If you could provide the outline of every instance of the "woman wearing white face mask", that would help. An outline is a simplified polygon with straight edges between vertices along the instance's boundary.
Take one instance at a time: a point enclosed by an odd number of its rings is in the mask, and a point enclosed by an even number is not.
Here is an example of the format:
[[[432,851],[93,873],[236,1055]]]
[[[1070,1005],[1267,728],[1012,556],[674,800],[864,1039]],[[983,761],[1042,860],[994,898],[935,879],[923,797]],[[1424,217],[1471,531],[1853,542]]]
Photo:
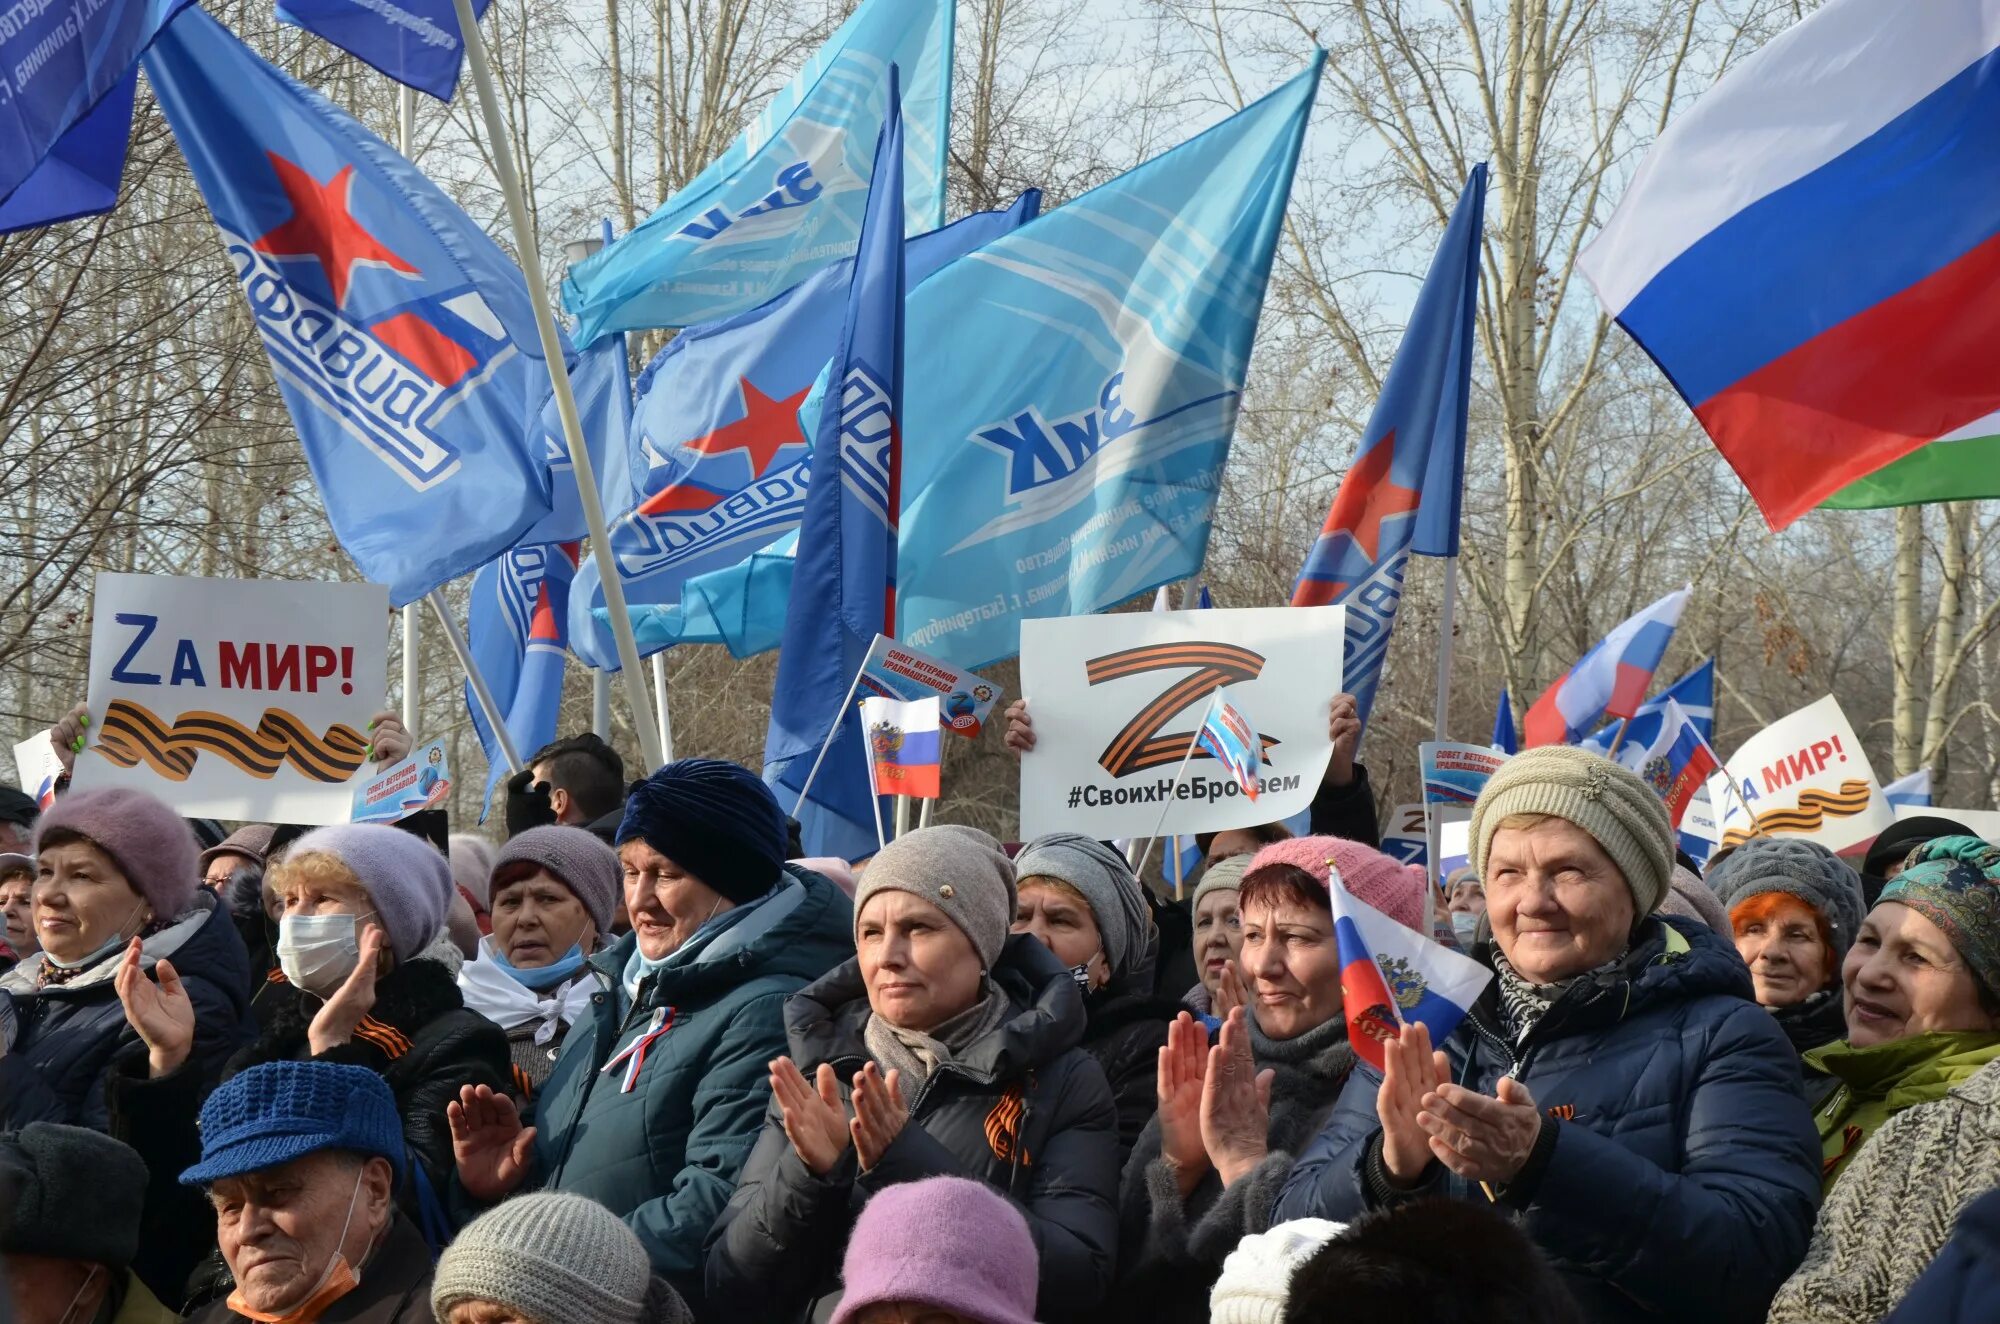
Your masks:
[[[519,833],[505,844],[490,872],[490,901],[493,932],[480,941],[478,957],[460,970],[459,985],[468,1006],[496,1023],[508,1034],[516,1088],[529,1101],[550,1075],[557,1053],[572,1025],[589,1013],[593,996],[607,989],[610,981],[589,970],[587,963],[614,920],[622,867],[615,852],[583,828],[549,824]]]
[[[38,822],[34,922],[42,950],[0,978],[0,989],[12,996],[17,1024],[0,1060],[0,1131],[41,1119],[109,1129],[105,1084],[119,1061],[135,1060],[144,1071],[148,1052],[121,1005],[121,989],[142,985],[171,991],[185,1009],[186,1033],[180,1060],[204,1089],[213,1085],[226,1059],[247,1037],[248,960],[226,909],[199,888],[198,848],[189,826],[160,801],[137,790],[100,790],[67,794]]]

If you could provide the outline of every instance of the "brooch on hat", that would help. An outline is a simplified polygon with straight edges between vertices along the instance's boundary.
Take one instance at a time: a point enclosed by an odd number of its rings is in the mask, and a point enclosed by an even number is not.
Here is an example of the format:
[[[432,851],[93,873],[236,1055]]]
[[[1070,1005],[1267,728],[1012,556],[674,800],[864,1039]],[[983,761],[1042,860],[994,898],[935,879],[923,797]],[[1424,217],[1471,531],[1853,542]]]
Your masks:
[[[1609,778],[1603,768],[1597,764],[1593,763],[1585,769],[1583,785],[1578,789],[1585,798],[1592,801],[1600,799],[1610,788]]]

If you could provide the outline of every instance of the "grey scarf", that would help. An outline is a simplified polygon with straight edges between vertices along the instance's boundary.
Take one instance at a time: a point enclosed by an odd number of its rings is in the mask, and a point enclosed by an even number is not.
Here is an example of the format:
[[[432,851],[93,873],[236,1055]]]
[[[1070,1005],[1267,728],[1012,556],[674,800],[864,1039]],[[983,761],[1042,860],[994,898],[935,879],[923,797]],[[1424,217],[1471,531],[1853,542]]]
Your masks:
[[[886,1075],[890,1069],[901,1071],[903,1097],[909,1101],[941,1064],[953,1062],[972,1045],[1003,1026],[1013,1009],[1008,997],[987,979],[982,996],[973,1006],[924,1032],[896,1027],[871,1011],[862,1032],[867,1050]]]
[[[1588,971],[1546,984],[1532,983],[1516,972],[1496,942],[1492,950],[1500,1000],[1500,1011],[1504,1027],[1515,1044],[1521,1043],[1554,1003],[1572,987],[1614,970],[1625,960],[1627,953],[1623,952]]]

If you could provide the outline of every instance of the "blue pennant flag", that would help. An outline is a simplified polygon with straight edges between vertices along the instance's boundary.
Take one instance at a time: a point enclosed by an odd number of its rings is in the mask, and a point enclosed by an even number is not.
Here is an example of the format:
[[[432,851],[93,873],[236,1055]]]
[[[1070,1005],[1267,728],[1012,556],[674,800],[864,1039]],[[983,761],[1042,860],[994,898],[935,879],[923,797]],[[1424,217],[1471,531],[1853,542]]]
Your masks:
[[[366,63],[390,79],[447,102],[452,100],[461,71],[465,48],[452,0],[277,0],[276,15],[281,22],[310,31]],[[482,19],[491,0],[473,0],[474,17]]]
[[[892,635],[896,606],[897,520],[904,368],[903,136],[897,106],[897,71],[892,65],[888,79],[888,112],[879,143],[839,348],[828,368],[827,408],[822,409],[813,447],[824,479],[811,485],[800,530],[793,590],[779,657],[765,748],[765,773],[789,808],[831,733],[837,732],[810,787],[810,802],[849,824],[863,824],[879,810],[864,770],[868,758],[857,705],[842,706],[878,632]]]
[[[1516,725],[1512,710],[1510,693],[1503,684],[1500,692],[1494,722],[1491,744],[1493,748],[1510,756],[1518,752],[1519,742]]]
[[[761,307],[677,335],[641,373],[631,421],[631,481],[638,504],[609,505],[611,546],[646,654],[676,642],[728,642],[739,657],[778,646],[789,592],[789,554],[773,556],[773,543],[795,529],[804,508],[811,447],[799,410],[840,341],[854,262],[845,258]],[[907,282],[912,291],[948,263],[1035,218],[1041,194],[1031,189],[1005,211],[980,212],[906,243]],[[571,646],[590,666],[613,671],[619,666],[612,634],[594,614],[603,610],[603,588],[594,562],[583,564],[572,597]],[[702,601],[727,600],[718,617],[688,601],[688,591]],[[692,583],[711,574],[725,579],[696,592]]]
[[[549,512],[546,468],[533,438],[549,380],[522,274],[493,241],[413,166],[332,103],[268,64],[202,11],[192,8],[158,39],[144,62],[155,93],[212,213],[299,435],[335,534],[367,579],[387,585],[398,606],[497,557]]]
[[[1280,225],[1325,56],[1281,88],[1211,129],[968,256],[913,292],[907,314],[912,344],[900,575],[902,641],[960,667],[980,666],[1017,653],[1021,619],[1095,612],[1200,570]]]
[[[563,290],[565,304],[580,320],[580,344],[615,330],[692,326],[755,307],[855,249],[870,182],[872,151],[884,121],[885,70],[893,63],[901,70],[906,124],[906,225],[914,233],[939,227],[943,214],[954,4],[949,0],[865,0],[725,153],[629,234],[571,270]]]
[[[1714,736],[1715,702],[1715,658],[1709,658],[1638,708],[1628,726],[1621,752],[1630,757],[1648,750],[1658,737],[1667,703],[1676,702],[1702,740],[1713,742]],[[1619,724],[1616,720],[1605,724],[1578,742],[1584,748],[1609,756]]]
[[[1350,468],[1337,491],[1322,530],[1308,554],[1292,595],[1292,605],[1344,604],[1348,611],[1343,687],[1356,696],[1362,722],[1370,716],[1411,553],[1442,557],[1457,555],[1487,166],[1476,165],[1448,224]]]
[[[136,82],[133,71],[141,55],[189,0],[101,0],[97,3],[54,3],[50,0],[23,0],[0,12],[0,205],[0,231],[21,229],[107,210],[115,203],[129,133]]]
[[[511,550],[479,570],[472,580],[468,614],[468,648],[501,713],[517,753],[526,758],[555,739],[566,658],[567,599],[579,553],[577,543],[526,545]],[[484,717],[469,681],[464,686],[466,705],[489,765],[481,816],[482,823],[496,785],[507,773],[500,742]]]

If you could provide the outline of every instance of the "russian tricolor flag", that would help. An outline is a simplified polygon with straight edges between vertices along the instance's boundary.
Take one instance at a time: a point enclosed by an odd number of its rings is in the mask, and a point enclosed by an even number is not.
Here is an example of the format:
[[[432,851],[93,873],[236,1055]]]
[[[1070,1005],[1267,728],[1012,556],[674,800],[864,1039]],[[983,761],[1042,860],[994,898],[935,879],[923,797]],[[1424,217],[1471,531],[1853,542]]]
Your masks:
[[[861,705],[861,718],[875,772],[877,794],[937,799],[941,790],[940,699],[935,695],[909,701],[876,696],[865,698]]]
[[[1546,689],[1524,716],[1524,747],[1571,743],[1604,718],[1630,718],[1637,712],[1668,646],[1691,591],[1691,585],[1664,596],[1612,630],[1563,677]]]
[[[1849,484],[1943,437],[2000,432],[2000,298],[2000,50],[2000,5],[1988,0],[1833,0],[1741,63],[1659,138],[1609,222],[1579,263],[1604,306],[1671,378],[1774,528],[1781,528]]]
[[[1414,931],[1350,895],[1334,869],[1329,884],[1350,1045],[1357,1056],[1380,1072],[1384,1066],[1382,1043],[1397,1036],[1405,1023],[1420,1022],[1427,1026],[1433,1045],[1441,1045],[1478,999],[1493,975],[1485,966]]]
[[[1640,771],[1661,797],[1669,812],[1672,825],[1678,830],[1695,796],[1721,766],[1721,762],[1688,715],[1673,699],[1666,702],[1660,733],[1646,753]]]

